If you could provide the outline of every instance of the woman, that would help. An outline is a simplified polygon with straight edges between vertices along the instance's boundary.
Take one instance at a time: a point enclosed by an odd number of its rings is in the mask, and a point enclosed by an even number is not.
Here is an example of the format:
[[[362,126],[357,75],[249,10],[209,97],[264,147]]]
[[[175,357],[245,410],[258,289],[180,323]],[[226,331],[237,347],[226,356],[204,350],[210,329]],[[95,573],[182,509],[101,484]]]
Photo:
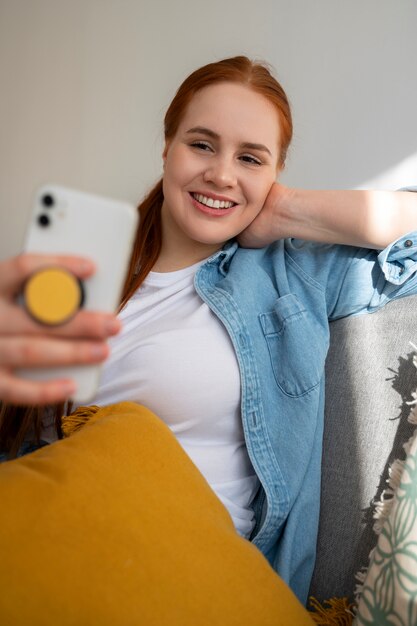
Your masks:
[[[238,56],[200,68],[184,81],[165,115],[164,176],[140,206],[141,220],[120,314],[125,329],[114,341],[95,404],[105,405],[127,399],[146,405],[166,422],[229,511],[240,535],[251,539],[303,602],[306,598],[313,567],[318,520],[321,442],[323,422],[323,371],[328,343],[328,319],[373,311],[393,298],[417,292],[417,223],[417,198],[409,193],[292,191],[274,182],[284,166],[292,131],[290,108],[284,91],[265,67]],[[120,323],[111,317],[83,312],[62,329],[47,332],[27,319],[12,301],[21,284],[45,259],[24,256],[1,264],[0,397],[9,403],[40,404],[64,401],[71,393],[71,382],[33,383],[16,379],[14,369],[24,364],[34,366],[103,360],[107,354],[104,339],[117,332]],[[2,442],[21,441],[35,414],[27,412],[19,432],[13,432],[12,409],[7,409],[3,419]],[[93,268],[74,259],[58,260],[80,277],[90,274]]]

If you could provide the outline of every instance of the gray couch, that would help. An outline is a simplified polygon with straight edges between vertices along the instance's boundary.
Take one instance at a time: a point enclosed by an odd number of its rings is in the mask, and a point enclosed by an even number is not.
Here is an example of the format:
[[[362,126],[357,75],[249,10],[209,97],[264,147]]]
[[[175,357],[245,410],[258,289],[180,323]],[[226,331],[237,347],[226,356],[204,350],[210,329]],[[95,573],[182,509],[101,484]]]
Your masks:
[[[373,314],[342,319],[331,323],[331,344],[326,366],[326,402],[320,524],[316,565],[310,593],[322,601],[335,596],[353,596],[356,583],[355,574],[362,567],[367,566],[369,552],[376,542],[376,536],[373,531],[372,502],[383,490],[389,466],[395,458],[404,457],[402,445],[411,435],[414,428],[406,421],[410,408],[405,402],[412,400],[411,394],[417,387],[417,371],[412,362],[413,349],[409,342],[417,343],[417,295],[392,302],[383,309]]]

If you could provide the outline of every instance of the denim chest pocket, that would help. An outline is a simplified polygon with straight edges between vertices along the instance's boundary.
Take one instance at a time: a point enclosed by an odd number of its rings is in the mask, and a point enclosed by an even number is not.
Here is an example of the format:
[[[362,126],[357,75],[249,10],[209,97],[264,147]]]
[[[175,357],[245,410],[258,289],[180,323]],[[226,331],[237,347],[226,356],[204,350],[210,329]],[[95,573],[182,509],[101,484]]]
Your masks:
[[[322,331],[314,322],[310,313],[294,294],[287,294],[276,301],[273,310],[267,313],[263,313],[259,317],[268,348],[274,375],[277,383],[284,393],[290,396],[297,397],[307,393],[316,387],[321,381],[327,349],[327,343]]]

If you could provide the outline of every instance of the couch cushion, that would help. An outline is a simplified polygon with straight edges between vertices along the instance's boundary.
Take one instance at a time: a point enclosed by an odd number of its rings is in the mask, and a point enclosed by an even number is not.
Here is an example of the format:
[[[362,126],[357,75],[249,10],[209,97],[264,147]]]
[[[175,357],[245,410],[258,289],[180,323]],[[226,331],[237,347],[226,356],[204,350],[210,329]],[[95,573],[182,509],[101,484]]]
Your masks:
[[[254,546],[238,536],[228,513],[166,426],[149,411],[132,403],[122,403],[93,412],[87,424],[70,437],[0,466],[0,499],[2,506],[0,541],[0,623],[10,626],[60,626],[81,625],[119,626],[145,624],[149,626],[180,626],[303,625],[312,623],[308,614]]]
[[[373,530],[373,510],[371,504],[374,498],[378,498],[385,486],[389,464],[403,454],[402,445],[410,436],[413,429],[407,421],[410,408],[407,404],[416,385],[416,371],[413,365],[413,350],[408,342],[415,341],[417,295],[392,302],[376,313],[342,319],[331,323],[331,344],[326,366],[326,399],[320,523],[316,564],[310,593],[320,600],[326,600],[334,596],[353,598],[356,584],[355,574],[369,563],[369,552],[377,541]]]

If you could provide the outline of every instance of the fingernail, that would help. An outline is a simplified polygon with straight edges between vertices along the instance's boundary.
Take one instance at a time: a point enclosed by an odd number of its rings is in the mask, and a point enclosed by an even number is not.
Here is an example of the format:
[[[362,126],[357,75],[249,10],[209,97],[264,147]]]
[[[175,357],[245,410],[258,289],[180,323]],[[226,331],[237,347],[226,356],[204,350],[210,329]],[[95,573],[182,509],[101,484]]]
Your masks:
[[[105,329],[106,333],[111,335],[115,334],[119,332],[121,328],[121,324],[119,320],[117,319],[110,319],[112,320],[107,320],[105,323]]]
[[[109,350],[107,345],[105,344],[99,344],[91,347],[91,351],[90,353],[93,358],[101,359],[106,357],[108,354]]]
[[[71,396],[75,393],[77,388],[75,383],[73,381],[70,381],[62,383],[61,387],[62,389],[62,393],[66,396]]]
[[[85,260],[83,260],[79,262],[79,271],[83,273],[91,272],[94,271],[95,267],[95,266],[91,261]]]

